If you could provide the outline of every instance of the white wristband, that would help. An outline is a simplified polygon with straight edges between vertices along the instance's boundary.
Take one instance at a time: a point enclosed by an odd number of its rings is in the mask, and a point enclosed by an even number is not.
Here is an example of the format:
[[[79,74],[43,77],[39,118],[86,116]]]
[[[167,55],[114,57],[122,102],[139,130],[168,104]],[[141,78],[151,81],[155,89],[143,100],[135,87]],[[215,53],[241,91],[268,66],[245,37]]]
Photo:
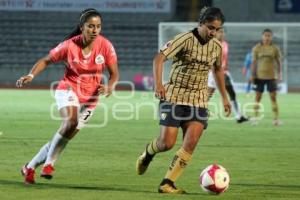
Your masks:
[[[26,75],[32,78],[33,80],[34,76],[31,72],[30,74]]]

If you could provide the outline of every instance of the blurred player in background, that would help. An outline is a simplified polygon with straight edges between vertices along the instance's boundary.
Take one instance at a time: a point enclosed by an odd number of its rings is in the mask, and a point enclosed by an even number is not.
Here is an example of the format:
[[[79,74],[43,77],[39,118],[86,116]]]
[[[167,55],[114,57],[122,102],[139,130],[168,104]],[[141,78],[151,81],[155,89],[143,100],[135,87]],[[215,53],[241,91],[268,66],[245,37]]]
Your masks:
[[[251,69],[252,57],[252,53],[251,51],[246,54],[244,64],[242,69],[242,73],[246,78],[247,79],[246,92],[247,96],[248,96],[251,90]]]
[[[255,100],[255,104],[254,108],[255,116],[252,121],[254,125],[258,123],[257,119],[259,115],[259,104],[261,100],[265,87],[266,86],[269,93],[272,105],[272,110],[274,114],[273,125],[280,125],[283,123],[279,119],[279,111],[276,97],[277,93],[277,82],[283,81],[282,80],[281,53],[279,47],[272,42],[273,34],[271,29],[264,29],[262,35],[262,41],[254,46],[252,53],[253,57],[251,69],[252,71],[252,75],[251,80],[253,80],[253,86],[256,93]]]
[[[203,131],[207,126],[207,101],[208,97],[207,88],[207,81],[208,71],[212,69],[215,74],[218,87],[220,91],[225,111],[229,116],[230,112],[230,104],[227,98],[225,90],[223,70],[221,66],[222,47],[219,41],[214,37],[218,29],[220,29],[225,19],[220,9],[211,7],[202,9],[199,21],[199,26],[191,31],[177,35],[175,38],[167,43],[154,58],[153,65],[155,88],[155,96],[160,99],[159,107],[160,119],[160,135],[148,144],[145,150],[138,159],[136,163],[136,170],[139,175],[144,174],[153,157],[158,153],[170,150],[175,145],[179,127],[183,130],[183,144],[176,153],[165,176],[161,182],[158,191],[161,193],[170,193],[181,194],[186,192],[176,187],[174,183],[179,177],[191,159],[200,137]],[[162,75],[164,62],[168,59],[173,61],[169,82],[164,85],[162,83]]]
[[[98,101],[99,94],[110,95],[119,76],[117,61],[117,57],[113,46],[106,38],[99,34],[101,30],[102,20],[100,13],[94,9],[87,9],[82,12],[78,21],[79,23],[75,30],[61,43],[56,47],[50,51],[48,55],[37,61],[28,75],[22,76],[17,82],[17,86],[21,87],[25,84],[29,83],[50,64],[60,62],[66,62],[66,70],[63,78],[59,83],[55,92],[55,97],[56,101],[62,121],[61,126],[55,134],[51,141],[45,144],[29,163],[24,166],[21,171],[25,178],[25,183],[31,184],[35,183],[35,170],[39,165],[44,164],[40,177],[51,179],[54,171],[54,165],[59,155],[63,150],[67,144],[75,135],[89,120],[92,115]],[[110,75],[108,85],[101,84],[102,74],[107,67]]]
[[[241,113],[241,111],[238,103],[236,97],[236,93],[233,86],[233,81],[229,71],[228,64],[228,53],[229,49],[228,48],[228,44],[225,40],[225,33],[224,28],[220,28],[217,32],[216,34],[216,38],[221,42],[222,46],[222,67],[224,72],[225,86],[226,90],[229,95],[231,102],[235,112],[235,116],[237,123],[242,123],[248,121],[248,118],[244,117]],[[208,86],[209,98],[211,98],[215,91],[216,86],[214,77],[212,72],[210,70],[208,78]]]

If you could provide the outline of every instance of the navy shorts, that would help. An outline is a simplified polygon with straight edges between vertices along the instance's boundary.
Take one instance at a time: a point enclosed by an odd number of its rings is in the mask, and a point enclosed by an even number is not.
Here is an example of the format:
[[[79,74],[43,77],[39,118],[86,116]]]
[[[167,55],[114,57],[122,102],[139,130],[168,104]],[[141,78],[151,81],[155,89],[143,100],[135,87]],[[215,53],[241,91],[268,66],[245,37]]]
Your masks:
[[[205,108],[197,107],[185,105],[179,105],[164,101],[160,101],[159,106],[159,114],[160,120],[159,124],[161,125],[175,127],[182,127],[183,124],[192,121],[197,121],[203,124],[205,129],[207,128],[208,112],[209,111]]]
[[[268,92],[273,92],[277,90],[277,83],[275,79],[270,79],[272,80],[266,79],[254,79],[253,85],[253,89],[257,92],[259,92],[263,93],[266,85],[267,89]]]

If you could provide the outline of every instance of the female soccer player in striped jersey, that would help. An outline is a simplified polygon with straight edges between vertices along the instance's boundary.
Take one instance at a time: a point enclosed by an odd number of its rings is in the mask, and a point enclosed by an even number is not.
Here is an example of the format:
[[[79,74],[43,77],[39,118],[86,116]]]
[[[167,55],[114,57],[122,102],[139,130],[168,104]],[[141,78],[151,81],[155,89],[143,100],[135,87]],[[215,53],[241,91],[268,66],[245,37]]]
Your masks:
[[[226,95],[222,65],[222,47],[219,41],[215,37],[217,30],[221,28],[225,19],[220,9],[211,7],[213,8],[204,8],[201,12],[198,27],[191,31],[177,35],[175,38],[167,43],[154,58],[153,67],[155,86],[155,94],[160,100],[159,110],[160,114],[160,132],[159,136],[149,143],[144,151],[137,160],[136,165],[137,174],[141,175],[144,174],[153,157],[158,153],[170,150],[176,144],[179,126],[183,132],[183,141],[182,145],[175,155],[169,167],[165,176],[161,182],[158,189],[159,193],[166,193],[181,194],[186,192],[176,187],[175,182],[180,176],[190,160],[204,129],[207,127],[207,117],[208,91],[207,82],[209,69],[212,69],[216,77],[216,82],[220,91],[224,108],[229,116],[231,109],[230,104]],[[163,64],[168,59],[172,60],[172,68],[169,81],[163,86],[162,79]]]
[[[22,76],[16,83],[19,88],[29,83],[50,64],[60,62],[66,63],[66,70],[63,78],[59,83],[55,92],[55,97],[62,122],[60,127],[55,134],[51,141],[45,144],[35,156],[20,170],[25,177],[25,183],[31,184],[35,183],[35,170],[39,165],[44,164],[40,176],[51,180],[54,170],[54,165],[59,155],[63,150],[67,144],[75,135],[87,122],[90,118],[97,103],[99,94],[110,95],[119,77],[116,53],[113,46],[109,40],[99,34],[102,26],[102,19],[100,13],[94,9],[86,9],[81,13],[78,26],[63,42],[49,52],[49,54],[36,62],[28,75]],[[109,80],[107,85],[101,84],[102,74],[106,67],[110,75]]]
[[[253,87],[256,92],[255,99],[254,114],[256,115],[251,120],[253,125],[256,125],[258,123],[260,103],[265,87],[266,86],[269,93],[272,106],[272,110],[274,115],[273,123],[275,126],[282,125],[282,121],[279,118],[279,110],[277,100],[277,83],[282,81],[282,67],[281,58],[282,60],[281,52],[278,46],[273,43],[273,33],[271,29],[265,29],[262,33],[262,41],[254,46],[252,52],[252,63],[251,68],[252,74],[251,79],[253,82]]]

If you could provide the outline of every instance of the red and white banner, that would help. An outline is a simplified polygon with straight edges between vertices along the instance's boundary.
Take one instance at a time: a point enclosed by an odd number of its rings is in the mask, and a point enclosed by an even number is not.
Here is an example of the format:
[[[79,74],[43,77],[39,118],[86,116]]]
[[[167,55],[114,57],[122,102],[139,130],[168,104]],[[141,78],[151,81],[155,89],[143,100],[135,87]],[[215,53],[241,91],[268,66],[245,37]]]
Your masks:
[[[89,1],[83,0],[0,0],[0,10],[13,11],[80,11],[87,8],[94,8],[102,12],[141,12],[164,13],[171,13],[171,0],[87,0]]]

